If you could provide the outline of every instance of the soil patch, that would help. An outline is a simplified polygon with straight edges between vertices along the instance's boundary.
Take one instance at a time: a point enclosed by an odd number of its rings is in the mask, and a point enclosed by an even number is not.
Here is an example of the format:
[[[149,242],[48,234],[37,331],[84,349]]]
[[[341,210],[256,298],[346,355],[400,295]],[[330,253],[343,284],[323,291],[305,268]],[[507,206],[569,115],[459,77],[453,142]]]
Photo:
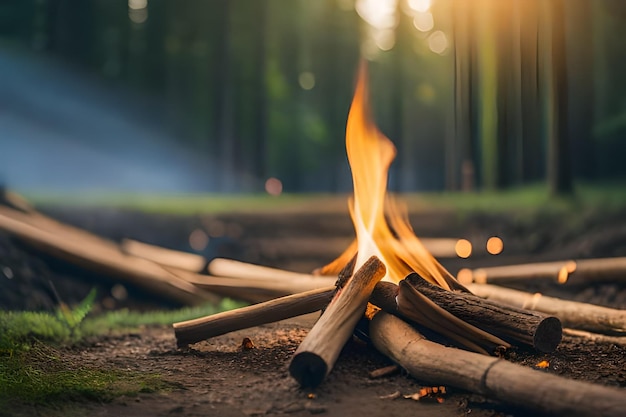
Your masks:
[[[159,375],[174,388],[163,392],[116,399],[107,404],[77,403],[54,409],[24,405],[0,414],[20,416],[32,415],[159,416],[199,416],[308,415],[349,416],[368,415],[403,416],[418,413],[425,416],[498,415],[529,415],[525,410],[501,405],[485,398],[448,387],[442,403],[432,400],[416,401],[402,398],[429,384],[402,373],[379,379],[370,379],[368,373],[391,363],[365,342],[355,339],[348,343],[332,373],[317,391],[302,391],[287,373],[289,359],[316,319],[315,314],[232,333],[193,345],[189,350],[177,350],[172,329],[166,328],[145,328],[131,334],[113,334],[61,349],[60,354],[87,367],[107,369],[127,369]],[[191,250],[189,236],[198,229],[207,234],[210,242],[202,252],[206,256],[229,256],[243,260],[301,271],[308,271],[329,261],[337,254],[325,251],[325,241],[351,240],[352,230],[347,214],[297,215],[164,216],[114,210],[74,209],[49,209],[49,213],[60,219],[114,239],[129,237],[176,249]],[[623,254],[626,233],[620,235],[619,215],[603,220],[600,215],[589,232],[574,236],[556,222],[549,241],[526,234],[534,227],[517,225],[506,217],[458,219],[448,213],[430,214],[412,219],[419,235],[482,238],[494,234],[505,236],[506,252],[498,257],[478,255],[467,260],[450,259],[441,261],[454,272],[461,266],[558,259],[565,253],[571,258],[584,256],[583,249],[594,256],[613,256]],[[0,233],[0,274],[3,290],[0,294],[0,306],[9,309],[51,309],[57,303],[50,281],[63,301],[70,303],[80,301],[95,285],[100,291],[99,309],[127,307],[142,309],[169,307],[173,305],[128,286],[128,297],[121,301],[111,296],[111,288],[117,284],[109,279],[59,264]],[[522,349],[509,353],[507,359],[532,368],[545,359],[550,365],[538,371],[605,385],[626,387],[626,352],[623,346],[585,341],[566,336],[555,354],[540,354]],[[623,285],[605,284],[570,289],[545,286],[537,289],[563,297],[621,308],[626,307],[626,289]],[[242,349],[242,341],[246,336],[253,341],[254,349]],[[300,242],[291,254],[285,248],[290,241]],[[540,229],[546,219],[537,219],[535,226]],[[387,398],[393,393],[400,393],[397,399]]]

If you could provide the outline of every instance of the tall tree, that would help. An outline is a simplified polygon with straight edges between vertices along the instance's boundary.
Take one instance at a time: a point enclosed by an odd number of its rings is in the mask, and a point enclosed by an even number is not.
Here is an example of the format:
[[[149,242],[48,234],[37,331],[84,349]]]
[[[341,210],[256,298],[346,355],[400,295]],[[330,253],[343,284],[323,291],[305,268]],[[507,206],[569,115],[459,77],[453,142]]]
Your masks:
[[[549,18],[550,37],[547,68],[549,68],[548,75],[547,109],[549,113],[547,130],[548,150],[547,173],[550,192],[554,195],[569,194],[573,193],[573,184],[571,171],[570,152],[568,138],[568,81],[567,76],[564,10],[564,0],[552,0],[546,5]]]

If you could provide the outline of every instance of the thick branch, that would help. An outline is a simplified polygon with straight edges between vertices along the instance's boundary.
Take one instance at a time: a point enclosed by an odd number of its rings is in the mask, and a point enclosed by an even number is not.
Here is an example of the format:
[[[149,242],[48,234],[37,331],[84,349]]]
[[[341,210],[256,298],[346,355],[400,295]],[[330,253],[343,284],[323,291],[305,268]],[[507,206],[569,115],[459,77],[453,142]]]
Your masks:
[[[481,297],[511,305],[520,308],[538,311],[558,317],[562,321],[563,326],[587,330],[607,334],[626,335],[626,311],[608,308],[585,303],[564,300],[552,297],[544,296],[538,293],[533,294],[491,285],[483,285],[473,284],[468,286],[473,293]]]
[[[109,274],[123,280],[142,287],[150,291],[186,304],[195,304],[209,300],[216,302],[217,297],[195,286],[153,262],[123,253],[114,242],[101,238],[86,231],[62,224],[41,215],[30,215],[0,205],[0,228],[38,249],[79,266],[101,273]]]
[[[513,342],[520,342],[533,347],[542,352],[551,352],[555,350],[562,338],[562,330],[560,321],[555,317],[486,300],[475,295],[444,290],[427,282],[416,274],[411,274],[404,281],[438,305],[463,320],[488,332]]]
[[[352,334],[358,321],[363,315],[369,298],[376,284],[384,275],[386,271],[385,265],[376,257],[371,257],[346,283],[344,288],[338,291],[318,321],[314,326],[295,352],[289,367],[290,374],[304,387],[314,387],[320,384],[324,378],[331,370],[341,350]]]
[[[626,395],[626,390],[601,386],[560,377],[514,364],[500,359],[443,346],[427,340],[408,324],[394,316],[380,311],[370,323],[370,337],[375,347],[420,380],[432,384],[449,385],[493,398],[497,400],[549,414],[575,416],[594,416],[617,417],[623,415]]]

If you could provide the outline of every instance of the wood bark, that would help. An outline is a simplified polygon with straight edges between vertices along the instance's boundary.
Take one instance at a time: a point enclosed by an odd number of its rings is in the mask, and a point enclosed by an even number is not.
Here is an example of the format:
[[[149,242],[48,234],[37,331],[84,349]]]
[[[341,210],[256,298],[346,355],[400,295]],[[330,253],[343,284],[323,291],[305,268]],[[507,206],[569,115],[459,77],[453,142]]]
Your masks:
[[[468,287],[475,294],[486,299],[496,301],[520,308],[539,311],[559,318],[564,326],[574,328],[587,330],[600,333],[620,335],[626,335],[626,311],[608,308],[585,303],[570,301],[547,296],[537,293],[533,294],[492,285],[481,285],[473,284]]]
[[[452,386],[535,411],[553,415],[618,417],[623,415],[626,404],[626,389],[612,388],[564,378],[528,368],[499,359],[444,346],[427,340],[413,328],[402,320],[390,314],[379,312],[370,323],[370,337],[376,348],[421,381],[431,384]]]
[[[376,284],[384,275],[386,271],[385,266],[377,257],[373,256],[349,278],[344,287],[338,291],[320,318],[300,345],[294,355],[289,366],[289,373],[304,387],[315,387],[321,383],[325,377],[332,369],[342,348],[351,336],[358,321],[364,314],[368,300]]]
[[[182,347],[213,337],[235,331],[318,311],[325,307],[331,299],[335,291],[335,287],[331,286],[283,297],[233,310],[182,322],[174,323],[173,326],[178,346]]]
[[[555,350],[562,338],[562,328],[559,319],[549,315],[486,300],[471,294],[448,291],[427,282],[416,274],[410,274],[404,281],[438,305],[460,319],[487,332],[498,336],[510,342],[520,342],[543,352],[551,352]],[[402,293],[402,284],[400,289]]]

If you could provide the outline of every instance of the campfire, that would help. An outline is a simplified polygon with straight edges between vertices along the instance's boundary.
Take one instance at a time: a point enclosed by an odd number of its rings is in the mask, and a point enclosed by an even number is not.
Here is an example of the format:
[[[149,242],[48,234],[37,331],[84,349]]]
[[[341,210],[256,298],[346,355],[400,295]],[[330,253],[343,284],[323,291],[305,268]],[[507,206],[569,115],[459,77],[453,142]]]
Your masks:
[[[288,365],[291,376],[304,388],[310,390],[320,385],[332,370],[344,345],[355,333],[357,326],[374,347],[417,378],[437,386],[442,392],[449,385],[529,408],[553,413],[619,415],[624,405],[624,391],[562,378],[508,362],[501,357],[508,349],[523,346],[550,353],[558,348],[563,332],[594,332],[595,336],[618,339],[626,333],[626,315],[621,311],[519,292],[487,284],[498,282],[498,270],[469,271],[461,283],[439,263],[413,231],[408,220],[408,211],[387,192],[387,174],[396,153],[393,143],[377,129],[369,113],[366,66],[360,68],[346,131],[346,147],[353,178],[354,194],[348,205],[357,239],[335,260],[310,275],[290,272],[218,258],[208,264],[207,276],[205,258],[131,241],[118,244],[55,221],[41,214],[11,193],[5,193],[0,211],[0,227],[36,247],[67,261],[100,271],[186,303],[213,300],[216,294],[240,298],[257,303],[243,308],[173,324],[178,347],[182,347],[232,331],[322,310],[322,314],[295,352]],[[534,278],[567,281],[563,276],[581,279],[597,275],[625,276],[626,263],[624,259],[582,261],[579,268],[569,260],[530,268]],[[514,265],[501,274],[504,282],[516,276]],[[533,392],[551,393],[547,395],[529,395]]]

